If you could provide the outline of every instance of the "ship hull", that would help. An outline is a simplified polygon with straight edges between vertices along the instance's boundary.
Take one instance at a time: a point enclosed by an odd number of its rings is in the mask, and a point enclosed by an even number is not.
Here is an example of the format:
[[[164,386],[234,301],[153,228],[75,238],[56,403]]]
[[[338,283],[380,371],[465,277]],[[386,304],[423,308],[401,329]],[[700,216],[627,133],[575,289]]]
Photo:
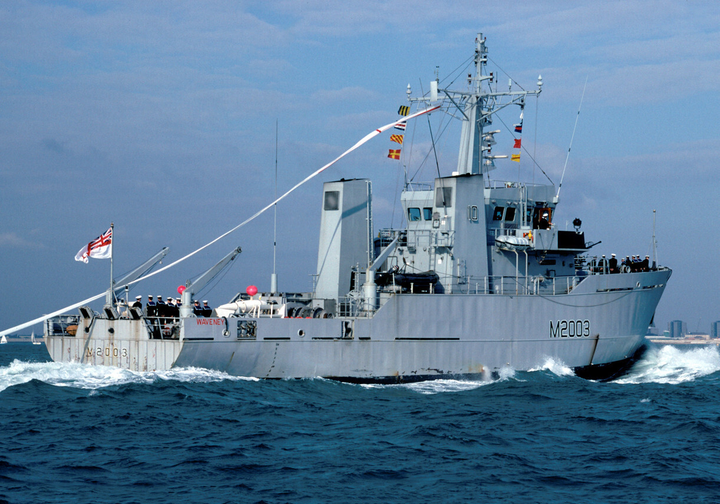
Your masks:
[[[399,382],[454,377],[489,377],[506,367],[521,371],[542,368],[550,359],[578,371],[578,375],[593,378],[608,378],[617,374],[635,358],[670,274],[670,270],[620,275],[600,275],[587,278],[569,294],[549,295],[398,294],[391,297],[372,317],[323,319],[285,318],[183,318],[179,339],[152,339],[143,320],[102,320],[84,321],[76,337],[45,336],[52,359],[114,366],[140,371],[166,370],[175,367],[201,367],[226,372],[232,375],[271,379],[324,377],[352,382]]]

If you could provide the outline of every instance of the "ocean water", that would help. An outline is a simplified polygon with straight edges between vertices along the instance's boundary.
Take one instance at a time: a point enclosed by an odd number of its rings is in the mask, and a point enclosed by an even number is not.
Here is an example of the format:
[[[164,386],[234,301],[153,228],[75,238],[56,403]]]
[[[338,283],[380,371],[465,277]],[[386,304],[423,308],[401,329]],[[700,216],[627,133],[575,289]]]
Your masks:
[[[720,502],[720,355],[715,347],[683,351],[667,347],[652,347],[626,377],[606,384],[579,379],[561,363],[551,361],[531,372],[506,371],[496,380],[487,382],[446,380],[407,385],[363,386],[321,380],[257,381],[196,369],[157,373],[136,373],[112,369],[50,362],[44,345],[13,343],[0,346],[0,503],[457,503],[472,502],[569,503]]]

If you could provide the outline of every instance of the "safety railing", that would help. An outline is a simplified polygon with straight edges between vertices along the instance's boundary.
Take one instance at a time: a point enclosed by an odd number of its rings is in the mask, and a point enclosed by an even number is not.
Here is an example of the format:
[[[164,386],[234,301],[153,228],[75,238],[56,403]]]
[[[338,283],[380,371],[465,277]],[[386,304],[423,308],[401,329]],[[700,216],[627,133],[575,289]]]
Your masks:
[[[79,320],[79,315],[62,315],[46,319],[44,331],[46,336],[75,336],[77,331]]]
[[[144,317],[145,323],[152,339],[178,339],[180,335],[180,317]]]
[[[576,276],[559,276],[555,277],[535,276],[489,276],[478,278],[469,277],[464,280],[456,294],[495,294],[502,295],[506,294],[525,295],[559,295],[569,293],[588,276],[584,274]]]

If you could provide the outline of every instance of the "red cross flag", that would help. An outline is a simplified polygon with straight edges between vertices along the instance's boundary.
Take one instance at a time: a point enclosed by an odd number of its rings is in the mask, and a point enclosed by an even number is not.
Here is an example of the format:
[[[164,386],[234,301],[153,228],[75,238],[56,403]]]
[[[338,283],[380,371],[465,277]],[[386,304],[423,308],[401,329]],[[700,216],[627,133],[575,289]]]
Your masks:
[[[107,230],[107,231],[97,238],[86,245],[76,254],[75,259],[77,261],[82,261],[88,264],[88,258],[91,257],[97,259],[107,259],[111,258],[112,252],[112,227]]]

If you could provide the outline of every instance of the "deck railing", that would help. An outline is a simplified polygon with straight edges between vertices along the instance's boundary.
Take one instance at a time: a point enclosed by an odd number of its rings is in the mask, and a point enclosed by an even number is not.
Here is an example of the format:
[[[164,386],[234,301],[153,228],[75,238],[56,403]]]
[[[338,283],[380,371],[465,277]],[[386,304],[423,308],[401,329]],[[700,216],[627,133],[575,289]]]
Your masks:
[[[45,320],[45,334],[49,336],[75,336],[77,330],[80,316],[76,315],[61,315]]]
[[[458,286],[460,290],[452,292],[459,294],[488,294],[543,295],[554,295],[567,294],[588,276],[587,275],[550,277],[538,276],[488,276],[480,278],[468,278]]]
[[[570,293],[588,275],[556,277],[547,278],[539,276],[533,277],[497,276],[490,276],[479,278],[468,277],[451,293],[458,295],[475,295],[482,294],[509,295],[558,295]],[[360,290],[340,299],[338,303],[338,317],[371,317],[377,309],[368,308]],[[393,292],[381,292],[378,296],[377,305],[378,309],[393,296]],[[428,294],[416,293],[412,288],[402,294],[424,295]],[[430,289],[430,294],[437,293],[434,289]]]

